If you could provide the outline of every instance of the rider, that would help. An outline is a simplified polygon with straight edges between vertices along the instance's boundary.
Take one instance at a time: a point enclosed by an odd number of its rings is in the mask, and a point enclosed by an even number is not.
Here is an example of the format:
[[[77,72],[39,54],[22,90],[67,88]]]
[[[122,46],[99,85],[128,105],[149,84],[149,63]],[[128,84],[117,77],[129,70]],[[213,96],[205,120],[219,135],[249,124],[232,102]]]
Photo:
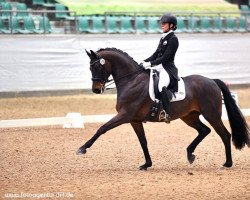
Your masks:
[[[159,83],[158,87],[162,98],[162,102],[165,112],[160,113],[160,119],[169,123],[171,119],[170,114],[170,101],[172,97],[172,93],[175,92],[175,88],[177,84],[178,78],[178,70],[175,65],[174,62],[175,55],[179,45],[178,39],[174,32],[177,28],[177,19],[174,15],[166,14],[161,17],[160,22],[163,33],[158,46],[156,50],[153,55],[146,59],[142,63],[143,67],[146,69],[152,66],[157,66],[157,71],[159,71]]]

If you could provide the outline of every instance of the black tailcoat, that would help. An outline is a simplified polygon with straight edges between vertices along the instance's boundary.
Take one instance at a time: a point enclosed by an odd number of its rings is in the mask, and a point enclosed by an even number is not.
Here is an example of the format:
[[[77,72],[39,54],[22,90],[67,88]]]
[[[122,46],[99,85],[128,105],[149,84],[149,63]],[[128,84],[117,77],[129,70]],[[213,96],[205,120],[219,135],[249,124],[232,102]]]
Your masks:
[[[174,33],[175,32],[172,32],[167,35],[167,36],[160,40],[159,44],[156,50],[153,54],[153,55],[146,59],[145,58],[146,63],[150,61],[152,66],[162,64],[164,68],[168,73],[170,77],[170,83],[169,87],[172,88],[176,85],[178,78],[178,70],[175,65],[174,62],[175,55],[179,45],[178,39]]]

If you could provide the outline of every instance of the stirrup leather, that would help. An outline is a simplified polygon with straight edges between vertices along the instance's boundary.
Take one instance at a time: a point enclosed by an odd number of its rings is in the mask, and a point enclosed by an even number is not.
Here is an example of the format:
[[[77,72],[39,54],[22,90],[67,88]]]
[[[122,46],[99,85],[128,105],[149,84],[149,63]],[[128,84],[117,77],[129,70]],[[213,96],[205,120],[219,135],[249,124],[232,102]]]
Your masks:
[[[170,115],[165,112],[165,110],[162,110],[159,115],[159,121],[163,122],[170,123],[171,120]]]

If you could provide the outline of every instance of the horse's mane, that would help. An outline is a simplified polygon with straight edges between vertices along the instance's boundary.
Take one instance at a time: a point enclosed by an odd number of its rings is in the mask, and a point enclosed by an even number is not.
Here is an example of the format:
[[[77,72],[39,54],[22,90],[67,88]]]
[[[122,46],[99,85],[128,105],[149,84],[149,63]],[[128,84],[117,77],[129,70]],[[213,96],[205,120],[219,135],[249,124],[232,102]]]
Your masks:
[[[119,49],[115,48],[102,48],[98,50],[97,53],[101,52],[102,51],[113,51],[117,53],[121,54],[127,57],[133,61],[137,66],[139,64],[127,53]]]

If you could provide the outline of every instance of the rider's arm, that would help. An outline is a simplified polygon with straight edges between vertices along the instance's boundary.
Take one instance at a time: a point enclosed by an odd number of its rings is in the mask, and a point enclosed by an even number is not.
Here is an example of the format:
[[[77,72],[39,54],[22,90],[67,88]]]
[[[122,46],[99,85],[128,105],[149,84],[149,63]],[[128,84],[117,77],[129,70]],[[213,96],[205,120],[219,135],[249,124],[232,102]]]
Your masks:
[[[168,45],[163,55],[155,60],[151,61],[152,66],[153,65],[157,65],[168,62],[172,62],[174,61],[174,57],[176,52],[178,48],[178,39],[175,37],[171,38],[168,42]]]
[[[150,60],[150,62],[155,60],[157,57],[159,52],[158,51],[159,47],[161,43],[161,41],[160,41],[156,50],[150,57],[144,60],[145,62],[149,62]]]
[[[153,53],[153,55],[143,61],[147,62],[152,61],[156,59],[158,53],[157,50]]]

